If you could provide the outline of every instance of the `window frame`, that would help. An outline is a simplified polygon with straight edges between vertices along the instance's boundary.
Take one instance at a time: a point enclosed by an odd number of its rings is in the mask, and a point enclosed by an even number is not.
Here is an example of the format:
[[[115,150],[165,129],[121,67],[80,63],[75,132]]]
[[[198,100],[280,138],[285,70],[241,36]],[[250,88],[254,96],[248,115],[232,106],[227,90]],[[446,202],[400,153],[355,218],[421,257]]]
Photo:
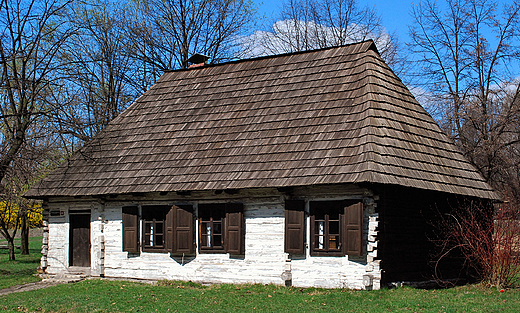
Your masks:
[[[231,203],[199,203],[198,208],[197,220],[198,222],[197,249],[199,254],[228,253],[231,255],[245,255],[245,226],[243,212],[243,203]],[[202,245],[202,235],[203,237],[202,228],[203,223],[212,222],[213,224],[216,220],[220,220],[220,227],[221,245],[219,246],[208,247]],[[219,218],[211,219],[214,217],[218,217]]]
[[[141,246],[143,252],[158,253],[163,253],[167,252],[167,215],[172,206],[166,205],[146,205],[142,207],[142,219],[142,231]],[[149,235],[153,236],[153,241],[155,243],[159,242],[158,237],[161,236],[162,240],[161,244],[156,244],[152,246],[146,243]],[[147,231],[147,225],[150,225],[154,226],[150,229],[157,230],[157,225],[162,225],[162,232],[153,232]],[[148,240],[148,243],[152,241]]]
[[[203,254],[216,253],[226,253],[225,222],[226,222],[225,213],[225,203],[205,203],[203,204],[199,204],[198,209],[198,241],[197,239],[199,253]],[[217,246],[213,245],[209,247],[207,245],[203,245],[203,236],[210,238],[210,242],[215,242],[214,238],[215,234],[214,229],[214,223],[220,223],[220,233],[216,235],[221,237],[220,243],[221,244]],[[207,224],[205,223],[210,223],[211,234],[203,234],[203,224]],[[219,216],[220,218],[214,220],[214,216]],[[218,219],[218,222],[214,221]],[[208,211],[206,212],[201,212],[202,211]],[[208,242],[206,238],[206,243]]]
[[[310,227],[310,256],[345,256],[344,245],[345,247],[344,230],[344,218],[342,212],[344,205],[343,206],[344,201],[331,200],[331,201],[309,201]],[[330,240],[331,233],[330,235],[331,222],[338,223],[338,233],[332,234],[337,238],[333,241]],[[320,233],[316,228],[316,222],[323,222],[323,233]],[[319,238],[323,236],[323,248],[319,248],[315,247],[319,244]],[[334,249],[329,248],[332,242],[337,242],[338,248]],[[315,218],[319,214],[315,214],[317,210],[322,211],[323,218]],[[335,214],[339,215],[335,218],[331,219],[331,215]],[[324,239],[329,238],[329,241]],[[323,210],[327,210],[324,213]]]
[[[309,252],[310,256],[362,256],[364,251],[363,240],[363,225],[364,221],[363,214],[364,210],[362,200],[318,200],[309,202],[310,237]],[[331,234],[330,230],[331,226],[331,222],[339,222],[338,233],[333,233],[337,240],[331,241]],[[323,234],[318,233],[316,227],[316,222],[323,221],[324,225]],[[317,248],[319,236],[330,239],[323,242],[324,248]],[[331,249],[331,243],[338,240],[338,249]],[[338,218],[330,219],[332,213],[339,215]],[[316,217],[322,215],[324,218],[317,219]]]

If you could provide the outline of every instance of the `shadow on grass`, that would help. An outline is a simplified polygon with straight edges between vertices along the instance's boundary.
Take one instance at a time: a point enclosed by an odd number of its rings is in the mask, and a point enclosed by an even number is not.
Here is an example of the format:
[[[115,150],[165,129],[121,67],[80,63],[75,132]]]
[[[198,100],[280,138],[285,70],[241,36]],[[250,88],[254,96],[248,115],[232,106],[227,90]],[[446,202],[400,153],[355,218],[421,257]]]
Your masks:
[[[40,259],[39,258],[37,259],[23,259],[19,260],[19,258],[15,260],[17,261],[15,262],[26,264],[33,263],[38,265],[40,263]],[[35,253],[31,253],[33,254],[29,254],[31,255],[35,255]]]
[[[29,255],[21,255],[19,248],[15,252],[15,260],[10,262],[8,255],[8,249],[0,249],[0,289],[11,287],[11,286],[23,284],[40,280],[40,278],[34,275],[38,272],[36,270],[40,263],[41,253],[40,254],[41,241],[41,237],[32,237],[29,242]]]

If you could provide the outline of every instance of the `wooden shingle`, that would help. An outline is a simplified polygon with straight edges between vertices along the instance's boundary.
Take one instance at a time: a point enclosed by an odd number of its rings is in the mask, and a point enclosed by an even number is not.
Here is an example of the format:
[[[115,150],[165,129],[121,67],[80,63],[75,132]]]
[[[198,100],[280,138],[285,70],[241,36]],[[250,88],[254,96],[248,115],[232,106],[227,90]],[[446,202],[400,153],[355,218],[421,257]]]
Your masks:
[[[152,88],[135,101],[128,109],[110,123],[108,127],[55,171],[33,186],[24,196],[35,198],[87,195],[93,196],[110,194],[274,187],[368,182],[397,185],[493,199],[497,196],[475,169],[462,155],[379,56],[373,42],[368,41],[340,47],[239,61],[165,73]]]

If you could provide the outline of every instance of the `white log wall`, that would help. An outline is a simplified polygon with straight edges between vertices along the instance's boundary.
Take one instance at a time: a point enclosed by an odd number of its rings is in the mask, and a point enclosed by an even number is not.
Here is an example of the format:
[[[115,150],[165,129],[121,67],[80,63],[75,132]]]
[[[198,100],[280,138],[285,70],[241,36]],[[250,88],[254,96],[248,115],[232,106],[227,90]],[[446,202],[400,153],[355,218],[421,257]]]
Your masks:
[[[365,203],[364,214],[364,233],[365,255],[361,257],[311,257],[307,248],[307,255],[295,257],[289,260],[284,250],[284,203],[285,199],[284,195],[266,196],[267,191],[234,198],[244,204],[245,230],[245,255],[240,258],[231,257],[227,254],[201,254],[197,252],[196,256],[177,257],[173,258],[167,253],[150,253],[142,252],[138,255],[130,255],[122,250],[122,206],[136,204],[136,201],[109,201],[101,202],[92,200],[74,201],[51,201],[46,204],[47,209],[64,211],[64,215],[60,217],[49,217],[49,239],[47,256],[47,272],[52,274],[68,271],[69,238],[69,211],[91,209],[91,274],[109,277],[120,277],[152,279],[184,280],[205,283],[255,283],[283,285],[282,273],[289,269],[292,275],[292,286],[312,287],[364,289],[363,276],[370,275],[373,279],[373,284],[370,288],[379,289],[380,274],[379,261],[374,259],[377,255],[377,215],[372,195],[355,190],[342,191],[340,197],[329,189],[329,195],[324,195],[314,190],[319,196],[307,197],[306,200],[335,199],[344,199],[348,197],[361,197]],[[140,205],[161,204],[171,204],[173,201],[159,202],[152,200],[139,201]],[[208,203],[221,201],[225,198],[213,200],[201,200],[199,195],[199,200],[190,202],[196,206],[201,201]],[[307,242],[309,242],[309,224],[307,219]],[[309,190],[300,190],[307,195]]]

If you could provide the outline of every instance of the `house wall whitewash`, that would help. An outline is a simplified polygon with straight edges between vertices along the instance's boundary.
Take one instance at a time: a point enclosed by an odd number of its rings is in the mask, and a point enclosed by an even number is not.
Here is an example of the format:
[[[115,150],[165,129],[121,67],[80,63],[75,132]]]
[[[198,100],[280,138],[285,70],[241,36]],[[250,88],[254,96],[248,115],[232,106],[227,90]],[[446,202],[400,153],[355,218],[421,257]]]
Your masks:
[[[208,283],[257,283],[290,284],[301,287],[349,288],[354,289],[380,289],[381,272],[377,258],[377,235],[378,215],[376,211],[378,197],[367,190],[350,185],[331,187],[306,187],[292,188],[290,192],[272,189],[241,190],[236,194],[205,192],[193,192],[189,195],[181,196],[174,193],[165,195],[156,194],[139,197],[127,196],[107,197],[103,199],[84,198],[50,199],[44,204],[47,210],[54,212],[53,216],[47,215],[48,233],[44,235],[42,265],[51,274],[67,272],[69,268],[69,216],[72,211],[89,209],[91,213],[91,274],[109,277],[180,280]],[[196,208],[199,203],[213,203],[227,201],[241,202],[244,206],[245,230],[245,254],[237,258],[228,254],[202,254],[197,251],[195,256],[171,257],[169,253],[142,253],[134,255],[122,251],[122,206],[134,205],[191,204]],[[363,200],[363,240],[364,252],[362,256],[324,257],[311,256],[309,252],[310,232],[309,217],[306,213],[306,255],[292,256],[284,252],[284,203],[287,198],[305,200],[307,213],[309,208],[309,201],[355,199]]]

